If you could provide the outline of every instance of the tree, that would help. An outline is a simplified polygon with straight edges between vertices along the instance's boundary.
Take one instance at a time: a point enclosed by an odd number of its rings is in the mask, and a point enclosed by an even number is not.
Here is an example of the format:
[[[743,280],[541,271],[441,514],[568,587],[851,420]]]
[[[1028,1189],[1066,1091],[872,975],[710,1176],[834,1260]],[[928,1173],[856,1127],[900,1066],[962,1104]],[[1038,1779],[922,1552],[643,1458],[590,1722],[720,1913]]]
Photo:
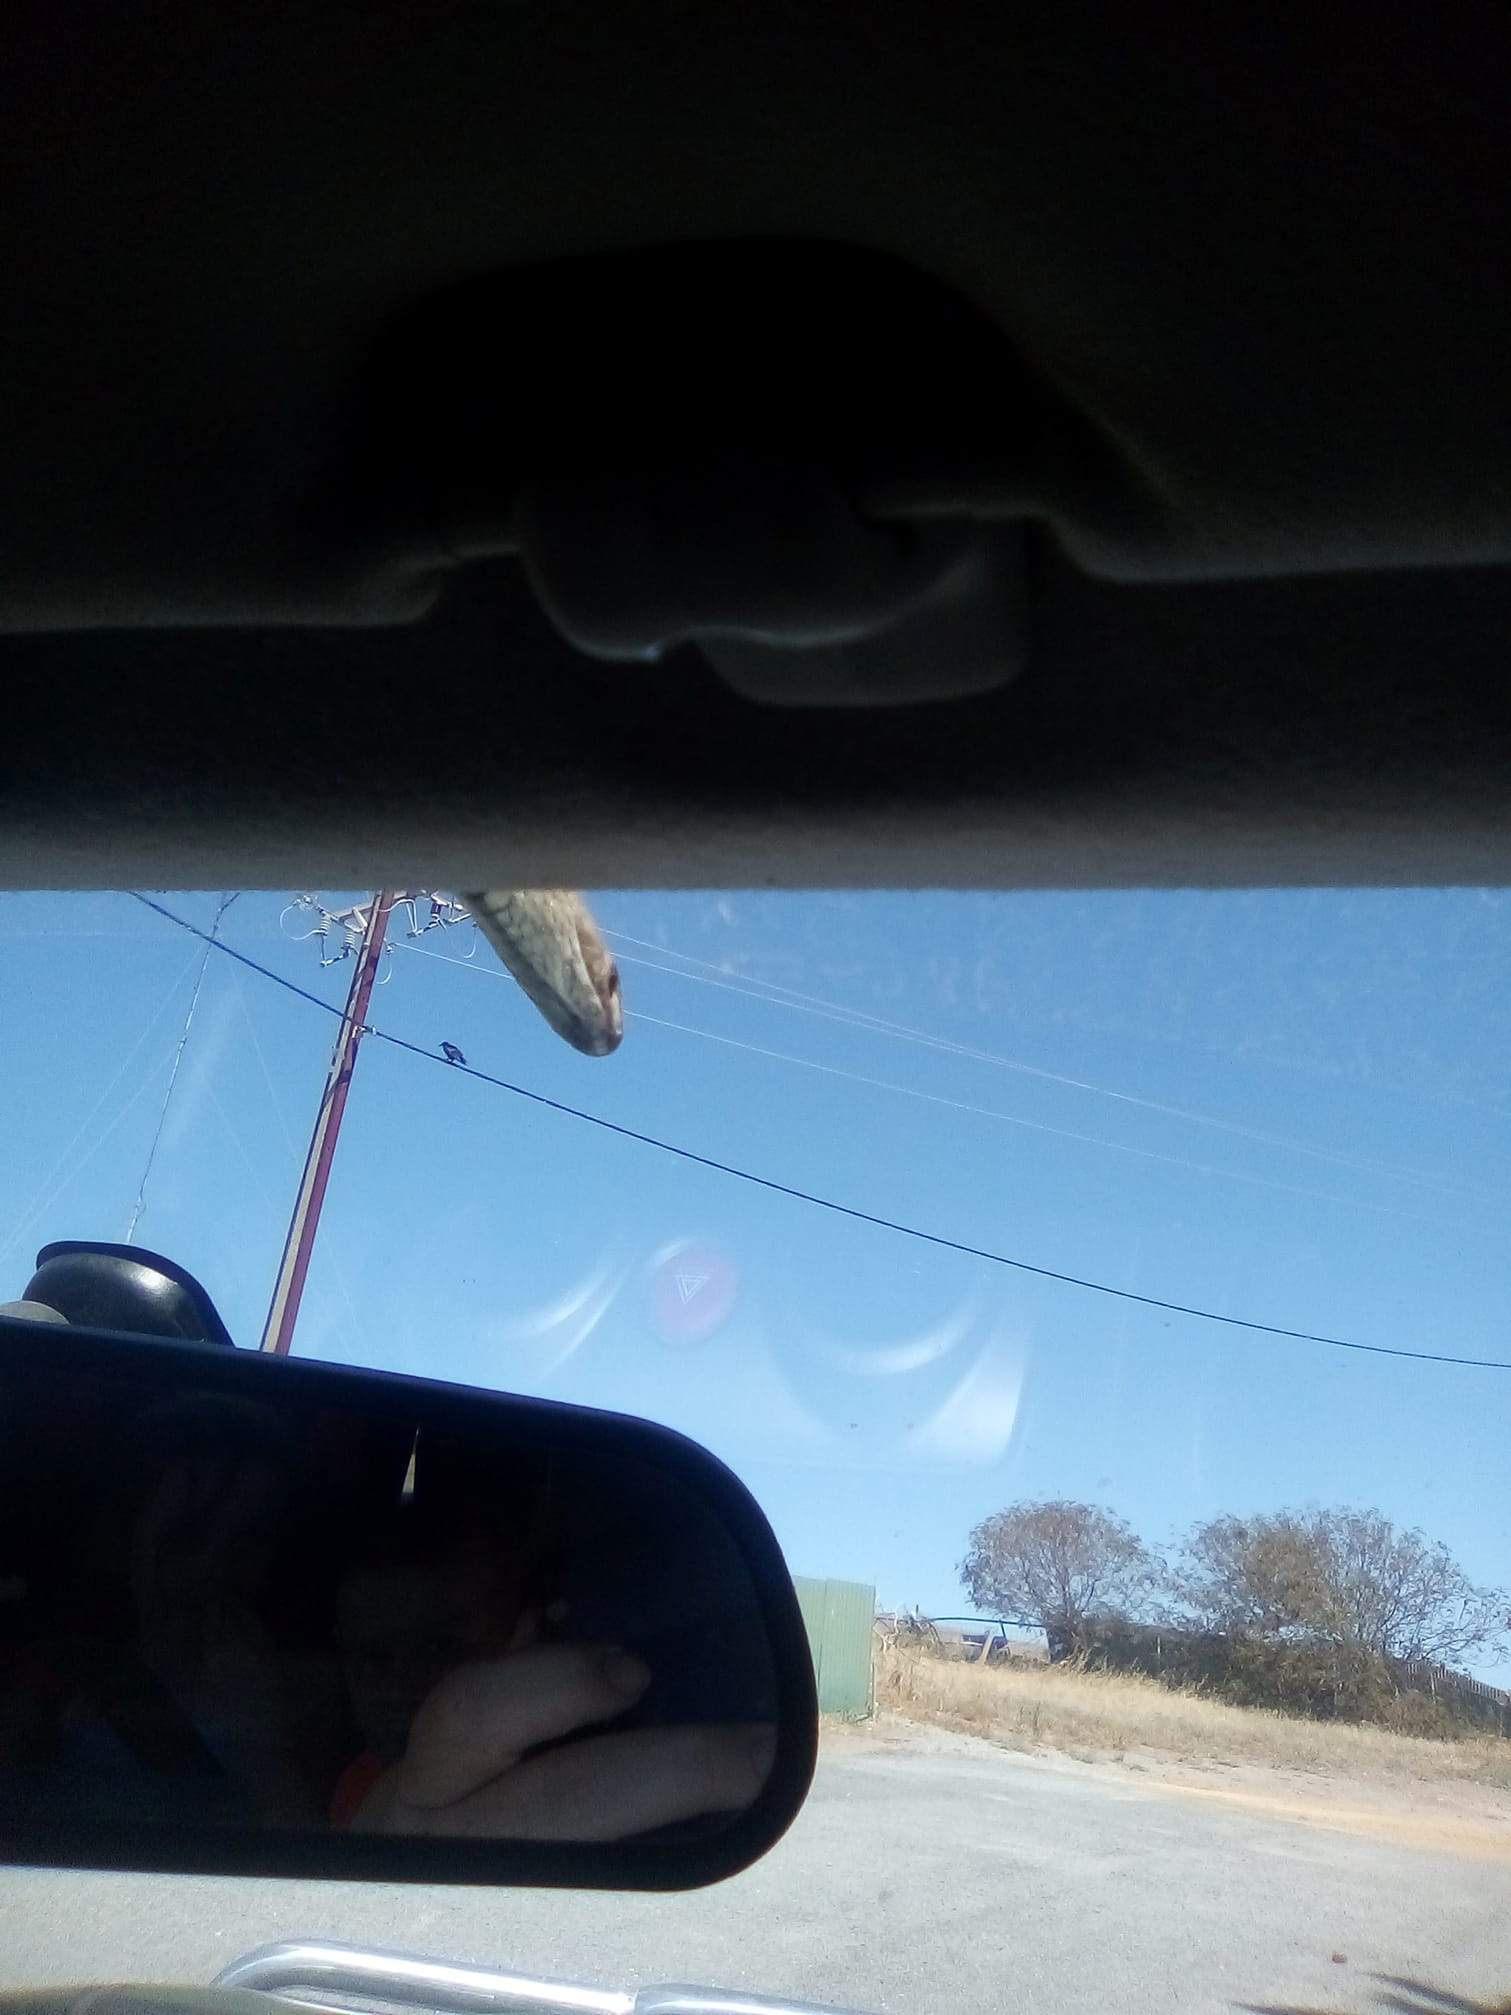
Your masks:
[[[1156,1581],[1156,1563],[1125,1521],[1101,1507],[1065,1500],[1019,1501],[975,1526],[958,1571],[973,1603],[982,1611],[1032,1622],[1044,1627],[1054,1654],[1087,1648],[1089,1624],[1096,1619],[1130,1617],[1145,1605]]]
[[[1181,1546],[1171,1574],[1171,1586],[1183,1619],[1205,1630],[1229,1636],[1309,1637],[1321,1632],[1326,1604],[1326,1569],[1314,1539],[1297,1514],[1283,1513],[1246,1519],[1225,1514],[1194,1526]]]
[[[1390,1658],[1416,1658],[1452,1665],[1485,1654],[1503,1656],[1511,1600],[1504,1591],[1474,1586],[1443,1544],[1430,1541],[1418,1530],[1401,1528],[1377,1509],[1340,1508],[1283,1512],[1247,1519],[1220,1517],[1194,1527],[1182,1547],[1172,1581],[1178,1600],[1199,1625],[1227,1633],[1310,1639]]]
[[[1418,1529],[1401,1529],[1377,1509],[1343,1509],[1314,1513],[1312,1523],[1326,1571],[1333,1631],[1342,1640],[1387,1656],[1456,1664],[1484,1654],[1504,1656],[1507,1613],[1511,1600],[1505,1591],[1475,1586],[1442,1543],[1429,1541]]]

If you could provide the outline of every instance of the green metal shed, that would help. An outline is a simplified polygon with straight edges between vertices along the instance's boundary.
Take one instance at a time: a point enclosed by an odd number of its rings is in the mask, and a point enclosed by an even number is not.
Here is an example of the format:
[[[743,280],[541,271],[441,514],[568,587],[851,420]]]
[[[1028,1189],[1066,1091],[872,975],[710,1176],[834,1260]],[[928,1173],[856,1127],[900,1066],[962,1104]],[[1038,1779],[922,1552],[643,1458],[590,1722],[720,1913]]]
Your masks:
[[[875,1614],[875,1585],[795,1576],[794,1583],[814,1661],[820,1712],[852,1719],[866,1719],[873,1707],[872,1649]]]

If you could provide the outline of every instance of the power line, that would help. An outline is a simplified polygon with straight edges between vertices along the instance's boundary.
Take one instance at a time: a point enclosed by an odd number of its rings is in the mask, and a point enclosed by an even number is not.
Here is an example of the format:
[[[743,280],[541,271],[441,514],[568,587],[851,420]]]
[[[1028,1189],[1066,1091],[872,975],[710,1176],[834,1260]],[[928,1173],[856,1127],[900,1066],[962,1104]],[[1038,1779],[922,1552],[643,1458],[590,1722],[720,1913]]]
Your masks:
[[[17,1242],[75,1178],[102,1143],[146,1089],[167,1058],[167,1052],[149,1068],[128,1099],[75,1165],[71,1159],[146,1043],[196,962],[192,952],[186,964],[171,984],[131,1048],[46,1175],[39,1184],[31,1204],[11,1226],[5,1238],[0,1241],[0,1259],[6,1258]]]
[[[225,912],[237,897],[234,891],[221,896],[193,985],[184,1021],[172,1062],[156,1127],[150,1143],[124,1242],[128,1245],[133,1244],[136,1228],[145,1209],[147,1187],[164,1130],[211,953],[217,941],[220,924]]]
[[[761,1057],[971,1115],[982,1119],[1132,1157],[1188,1170],[1205,1177],[1239,1182],[1362,1211],[1405,1218],[1416,1222],[1456,1226],[1456,1219],[1348,1193],[1329,1192],[1252,1171],[1198,1161],[1190,1157],[1127,1143],[988,1107],[751,1042],[744,1039],[666,1019],[640,1010],[625,1010],[625,1021],[650,1025]],[[393,948],[509,985],[511,977],[497,964],[481,966],[401,941]],[[631,961],[675,977],[700,978],[646,961]],[[1494,1200],[1466,1190],[1460,1193],[1486,1203]],[[786,1006],[787,1002],[771,1001],[767,1005]],[[1432,1194],[1439,1194],[1436,1185],[1428,1185]]]
[[[1348,1194],[1329,1192],[1240,1169],[1234,1169],[1070,1129],[888,1080],[635,1010],[625,1012],[625,1021],[646,1024],[741,1051],[991,1121],[1123,1155],[1185,1169],[1205,1177],[1248,1183],[1299,1197],[1430,1224],[1452,1224],[1453,1220]]]
[[[472,1066],[451,1064],[433,1050],[368,1024],[364,1032],[386,1044],[550,1110],[698,1166],[859,1223],[907,1237],[942,1250],[1132,1304],[1253,1333],[1360,1353],[1461,1367],[1511,1371],[1511,1361],[1477,1359],[1398,1346],[1386,1346],[1263,1322],[1151,1295],[1029,1262],[853,1206],[720,1160],[574,1106]],[[273,983],[339,1019],[344,1010],[291,981],[140,892],[134,898],[177,927],[196,936]]]
[[[1214,1129],[1261,1145],[1315,1158],[1345,1168],[1423,1187],[1447,1195],[1456,1195],[1501,1208],[1504,1198],[1423,1172],[1323,1147],[1215,1114],[1153,1099],[1036,1065],[841,1004],[782,984],[742,975],[739,980],[707,960],[603,926],[604,936],[706,969],[697,973],[620,952],[620,962],[858,1029],[862,1032],[893,1037],[943,1054],[1009,1071],[1024,1077],[1105,1098],[1182,1122]]]

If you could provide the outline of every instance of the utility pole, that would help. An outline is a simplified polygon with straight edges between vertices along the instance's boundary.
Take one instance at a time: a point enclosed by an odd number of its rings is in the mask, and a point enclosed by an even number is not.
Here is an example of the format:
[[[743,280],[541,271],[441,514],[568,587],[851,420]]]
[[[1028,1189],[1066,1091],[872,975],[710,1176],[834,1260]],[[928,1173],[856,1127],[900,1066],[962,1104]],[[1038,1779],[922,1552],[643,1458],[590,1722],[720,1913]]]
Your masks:
[[[382,890],[374,898],[356,956],[356,964],[289,1227],[261,1343],[261,1350],[281,1355],[289,1353],[360,1040],[364,1032],[365,1016],[381,958],[389,915],[397,898],[395,891]]]

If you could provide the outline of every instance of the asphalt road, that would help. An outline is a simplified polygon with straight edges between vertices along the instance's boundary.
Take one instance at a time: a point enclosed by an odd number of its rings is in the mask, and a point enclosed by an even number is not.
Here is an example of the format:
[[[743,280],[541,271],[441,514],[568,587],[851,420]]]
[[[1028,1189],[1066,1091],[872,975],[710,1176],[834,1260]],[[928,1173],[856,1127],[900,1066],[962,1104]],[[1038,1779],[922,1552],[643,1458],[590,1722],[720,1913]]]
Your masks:
[[[719,1889],[674,1898],[485,1892],[0,1871],[0,1986],[114,1977],[207,1982],[232,1956],[269,1939],[320,1935],[613,1985],[687,1980],[905,2015],[1003,2009],[1105,2015],[1137,2010],[1389,2010],[1391,2015],[1470,2015],[1463,2002],[1501,2002],[1511,1995],[1511,1811],[1464,1842],[1337,1832],[1216,1793],[1182,1796],[1116,1767],[1024,1758],[951,1736],[926,1734],[893,1743],[849,1737],[826,1753],[810,1803],[785,1841],[760,1865]]]

